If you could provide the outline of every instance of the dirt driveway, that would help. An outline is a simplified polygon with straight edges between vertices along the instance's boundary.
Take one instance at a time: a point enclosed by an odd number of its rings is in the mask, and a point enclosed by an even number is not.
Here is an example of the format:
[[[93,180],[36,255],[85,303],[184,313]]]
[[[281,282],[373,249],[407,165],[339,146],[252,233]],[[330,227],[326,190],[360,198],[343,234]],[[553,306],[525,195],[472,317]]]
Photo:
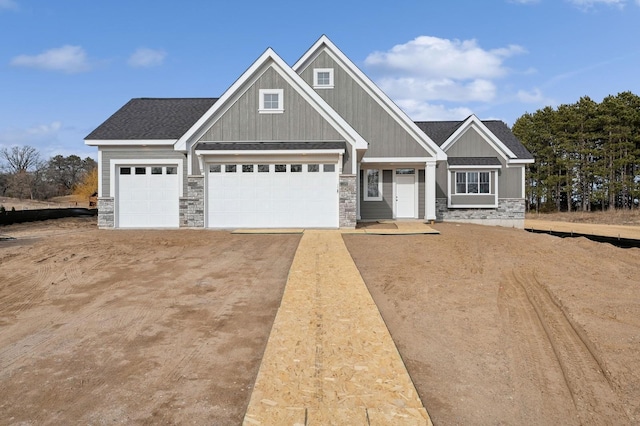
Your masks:
[[[97,231],[94,219],[65,219],[40,223],[16,225],[0,228],[1,234],[19,237],[17,241],[0,241],[0,424],[167,424],[182,423],[205,424],[240,424],[244,413],[299,238],[295,235],[232,235],[226,232],[182,230],[170,231]]]
[[[435,224],[441,235],[397,236],[344,235],[345,242],[386,322],[434,424],[527,424],[564,425],[639,424],[640,417],[640,249],[622,249],[584,239],[565,239],[517,230],[469,225]]]

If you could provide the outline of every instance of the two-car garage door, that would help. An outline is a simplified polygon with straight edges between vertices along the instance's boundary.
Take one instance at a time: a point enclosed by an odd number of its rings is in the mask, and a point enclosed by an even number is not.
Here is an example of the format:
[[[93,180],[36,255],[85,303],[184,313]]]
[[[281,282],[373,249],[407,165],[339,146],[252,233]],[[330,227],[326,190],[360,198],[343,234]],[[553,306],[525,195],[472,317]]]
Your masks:
[[[338,175],[337,164],[291,162],[275,164],[262,164],[249,162],[244,164],[228,163],[207,164],[207,226],[215,228],[245,228],[338,227]]]

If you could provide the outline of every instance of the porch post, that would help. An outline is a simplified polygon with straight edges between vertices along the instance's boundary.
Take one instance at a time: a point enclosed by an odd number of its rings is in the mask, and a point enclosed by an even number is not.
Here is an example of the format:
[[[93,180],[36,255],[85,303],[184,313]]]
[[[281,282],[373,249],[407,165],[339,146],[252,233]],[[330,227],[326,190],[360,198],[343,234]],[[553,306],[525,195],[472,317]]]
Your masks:
[[[434,158],[433,160],[426,161],[425,174],[425,221],[436,221],[436,162]]]
[[[356,162],[356,195],[356,216],[357,220],[361,220],[360,205],[361,192],[360,181],[360,170],[361,164],[358,160],[358,162]]]

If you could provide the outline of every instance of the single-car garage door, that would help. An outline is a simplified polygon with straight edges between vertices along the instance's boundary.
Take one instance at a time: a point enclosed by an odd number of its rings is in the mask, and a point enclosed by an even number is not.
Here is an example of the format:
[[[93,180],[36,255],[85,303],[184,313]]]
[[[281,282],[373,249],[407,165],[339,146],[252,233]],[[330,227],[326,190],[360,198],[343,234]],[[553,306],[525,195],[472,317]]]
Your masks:
[[[208,164],[207,171],[208,227],[219,228],[280,228],[303,227],[328,227],[335,228],[339,226],[338,209],[338,177],[337,164],[309,163],[253,164],[230,164]]]
[[[157,165],[150,165],[130,166],[118,166],[117,175],[117,189],[118,193],[116,205],[118,218],[117,227],[129,228],[179,227],[179,179],[177,166]]]

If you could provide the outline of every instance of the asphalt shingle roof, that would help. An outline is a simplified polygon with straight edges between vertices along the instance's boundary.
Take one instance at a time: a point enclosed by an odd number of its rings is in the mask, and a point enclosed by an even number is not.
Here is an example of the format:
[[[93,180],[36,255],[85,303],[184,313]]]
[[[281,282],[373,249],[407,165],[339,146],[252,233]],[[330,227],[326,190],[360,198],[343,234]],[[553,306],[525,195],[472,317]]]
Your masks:
[[[229,143],[215,142],[204,142],[196,144],[196,150],[307,150],[330,149],[346,149],[346,142],[254,142],[249,143],[245,142]]]
[[[501,166],[501,164],[497,157],[448,157],[447,160],[450,165],[454,166],[458,165],[461,166],[468,166],[472,165],[479,166]]]
[[[149,140],[178,139],[216,102],[218,98],[136,98],[131,100],[88,135],[85,139],[90,140]]]
[[[504,122],[499,120],[482,120],[482,123],[508,148],[520,159],[533,159],[533,157],[519,140],[515,136]],[[462,125],[464,121],[422,121],[415,124],[431,138],[434,142],[440,146]]]

